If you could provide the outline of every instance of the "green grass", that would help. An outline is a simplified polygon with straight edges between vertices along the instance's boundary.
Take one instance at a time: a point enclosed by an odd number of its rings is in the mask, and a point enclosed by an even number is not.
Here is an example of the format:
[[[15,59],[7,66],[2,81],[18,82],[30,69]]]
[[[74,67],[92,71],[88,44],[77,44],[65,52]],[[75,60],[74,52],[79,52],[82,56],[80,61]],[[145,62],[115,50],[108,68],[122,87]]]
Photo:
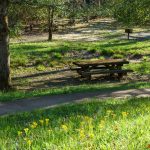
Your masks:
[[[133,98],[131,99],[124,99],[120,100],[110,99],[106,101],[100,101],[100,99],[93,99],[89,102],[84,102],[76,104],[71,104],[45,110],[40,110],[32,112],[19,114],[8,116],[0,117],[0,149],[3,150],[15,150],[13,149],[30,150],[52,149],[59,150],[83,150],[88,149],[94,150],[98,149],[105,150],[146,150],[150,145],[150,98]]]
[[[21,66],[26,67],[26,65],[30,64],[35,65],[39,64],[50,65],[55,60],[56,60],[61,63],[66,63],[67,61],[71,61],[72,59],[66,56],[65,57],[66,52],[73,50],[78,50],[78,51],[82,50],[91,51],[96,51],[100,52],[102,56],[109,56],[113,57],[113,55],[118,55],[122,57],[126,57],[130,55],[133,57],[134,56],[141,55],[146,55],[150,54],[150,44],[149,40],[138,41],[136,40],[124,40],[110,39],[106,39],[108,40],[104,40],[97,42],[67,42],[55,41],[50,43],[48,42],[29,43],[15,44],[11,44],[11,65],[13,68]]]
[[[145,74],[149,75],[150,73],[150,62],[148,61],[143,61],[140,63],[132,63],[127,66],[128,69],[132,69],[134,72],[139,73],[142,75],[147,75]]]
[[[67,94],[72,93],[85,92],[86,95],[86,92],[103,91],[113,91],[120,90],[135,89],[150,88],[150,82],[130,82],[132,83],[128,83],[120,84],[115,83],[109,84],[111,83],[106,83],[84,84],[78,85],[66,86],[59,88],[55,88],[45,89],[29,91],[18,91],[6,92],[0,92],[0,102],[5,102],[19,100],[26,98],[42,96],[49,95]]]

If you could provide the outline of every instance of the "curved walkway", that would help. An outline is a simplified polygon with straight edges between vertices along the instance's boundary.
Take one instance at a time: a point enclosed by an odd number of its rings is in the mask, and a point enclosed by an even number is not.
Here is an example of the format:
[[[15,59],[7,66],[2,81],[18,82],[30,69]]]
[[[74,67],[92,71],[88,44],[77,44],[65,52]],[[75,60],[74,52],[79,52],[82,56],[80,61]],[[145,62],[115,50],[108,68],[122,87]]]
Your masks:
[[[131,90],[113,91],[106,91],[108,92],[103,91],[91,92],[92,93],[87,92],[81,93],[68,94],[60,95],[48,96],[31,98],[22,100],[18,100],[14,102],[2,103],[0,103],[0,116],[8,114],[12,114],[18,112],[31,111],[37,109],[43,108],[43,109],[52,107],[56,106],[60,104],[66,104],[72,102],[79,102],[85,100],[90,100],[91,98],[95,98],[104,99],[112,97],[114,98],[118,98],[135,97],[150,97],[150,89],[129,89]]]

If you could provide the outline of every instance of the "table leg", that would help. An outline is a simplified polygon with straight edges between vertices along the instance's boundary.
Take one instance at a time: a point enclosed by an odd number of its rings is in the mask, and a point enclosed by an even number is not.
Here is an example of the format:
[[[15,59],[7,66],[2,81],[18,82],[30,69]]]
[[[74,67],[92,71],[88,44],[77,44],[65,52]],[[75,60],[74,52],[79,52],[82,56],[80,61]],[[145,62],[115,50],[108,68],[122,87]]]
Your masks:
[[[124,73],[118,73],[118,78],[120,81],[123,77]],[[122,70],[122,66],[124,65],[116,65],[116,67],[118,70]]]
[[[82,78],[86,78],[87,80],[91,80],[91,75],[92,74],[84,75],[84,72],[86,74],[86,72],[90,72],[90,67],[89,66],[85,66],[81,68],[83,69],[82,70],[83,74],[82,73],[81,76]]]

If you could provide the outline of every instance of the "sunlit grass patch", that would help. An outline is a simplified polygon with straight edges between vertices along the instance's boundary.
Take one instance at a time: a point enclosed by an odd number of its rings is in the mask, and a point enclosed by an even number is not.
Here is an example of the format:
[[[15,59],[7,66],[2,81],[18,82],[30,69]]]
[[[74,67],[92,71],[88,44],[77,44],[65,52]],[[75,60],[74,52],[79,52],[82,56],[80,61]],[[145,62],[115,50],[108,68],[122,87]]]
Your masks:
[[[45,61],[46,62],[52,61],[56,59],[58,62],[58,58],[61,59],[65,56],[65,60],[63,60],[63,62],[71,59],[72,61],[72,58],[70,58],[66,59],[65,53],[70,52],[73,50],[75,51],[79,51],[83,50],[88,51],[94,51],[92,50],[99,52],[102,56],[106,56],[113,57],[113,55],[119,54],[123,56],[122,57],[126,58],[130,55],[148,55],[150,52],[150,47],[149,40],[138,41],[136,40],[128,40],[106,39],[108,40],[104,40],[96,42],[71,42],[55,41],[50,43],[48,42],[29,43],[15,44],[11,44],[11,61],[12,61],[11,65],[13,68],[17,66],[24,66],[24,68],[27,64],[31,64],[36,65],[37,60],[40,58],[42,65]],[[24,58],[21,61],[20,58]],[[17,62],[21,62],[17,64]]]
[[[0,124],[1,128],[0,133],[0,149],[20,149],[24,150],[29,149],[55,149],[59,150],[64,149],[100,149],[124,149],[122,150],[131,149],[145,149],[149,146],[150,142],[150,136],[149,138],[150,130],[150,98],[133,98],[131,99],[122,99],[120,100],[110,99],[106,101],[100,101],[100,99],[92,99],[91,102],[84,102],[77,104],[71,104],[59,107],[49,109],[45,110],[35,111],[31,113],[22,113],[17,115],[2,117],[0,119]]]

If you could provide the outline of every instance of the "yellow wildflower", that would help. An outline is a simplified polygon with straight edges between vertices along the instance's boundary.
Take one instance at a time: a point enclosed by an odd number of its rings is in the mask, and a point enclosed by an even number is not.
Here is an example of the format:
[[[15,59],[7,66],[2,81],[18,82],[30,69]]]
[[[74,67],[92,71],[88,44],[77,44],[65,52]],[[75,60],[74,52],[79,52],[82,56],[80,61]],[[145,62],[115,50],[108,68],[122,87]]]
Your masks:
[[[26,141],[29,146],[31,146],[32,142],[30,139]]]
[[[30,128],[25,128],[24,130],[26,134],[28,133],[29,129]]]
[[[33,129],[36,128],[38,124],[36,123],[38,122],[33,122],[31,125],[32,130]]]
[[[44,125],[44,120],[39,120],[39,122],[42,124],[40,125]]]
[[[125,118],[126,116],[127,118],[128,112],[122,112],[122,116]]]
[[[79,133],[80,139],[84,139],[85,137],[85,133],[83,129],[81,129]]]
[[[89,136],[89,138],[94,138],[94,134],[92,133],[90,133]]]
[[[65,131],[67,132],[68,131],[68,127],[66,125],[62,125],[61,128]]]
[[[32,124],[36,126],[38,125],[37,122],[33,122]]]
[[[33,129],[36,128],[36,125],[31,124],[31,126],[29,126]]]
[[[24,133],[22,131],[18,131],[18,136],[20,136]]]
[[[45,120],[47,127],[49,123],[49,119],[45,119]]]

